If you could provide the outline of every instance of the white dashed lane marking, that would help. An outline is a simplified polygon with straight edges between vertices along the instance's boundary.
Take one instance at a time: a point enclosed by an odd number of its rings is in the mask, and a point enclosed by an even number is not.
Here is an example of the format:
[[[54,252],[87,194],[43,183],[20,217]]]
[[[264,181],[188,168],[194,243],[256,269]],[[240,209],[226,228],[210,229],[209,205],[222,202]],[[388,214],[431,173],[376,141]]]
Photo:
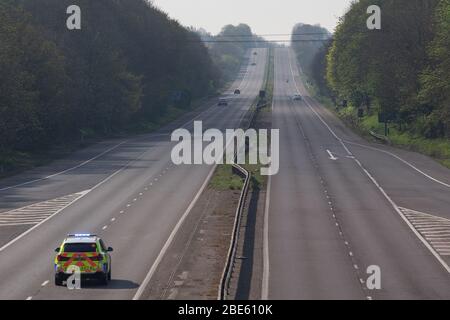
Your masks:
[[[34,225],[37,224],[62,209],[66,207],[90,191],[88,190],[47,201],[34,204],[21,208],[1,213],[0,214],[0,227],[5,226]]]
[[[399,207],[404,215],[414,227],[433,248],[440,255],[446,257],[450,257],[450,220],[448,219],[413,210]]]

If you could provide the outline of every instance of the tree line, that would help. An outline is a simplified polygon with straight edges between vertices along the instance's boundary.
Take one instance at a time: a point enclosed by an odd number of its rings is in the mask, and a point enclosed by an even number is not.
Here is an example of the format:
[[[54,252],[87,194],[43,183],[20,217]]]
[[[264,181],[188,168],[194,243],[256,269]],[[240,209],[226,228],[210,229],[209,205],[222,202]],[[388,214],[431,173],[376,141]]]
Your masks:
[[[313,66],[314,66],[313,62],[315,57],[322,48],[325,41],[331,38],[331,33],[327,29],[322,27],[319,25],[312,25],[300,23],[295,25],[293,29],[291,38],[292,42],[292,47],[296,53],[299,63],[302,67],[302,71],[308,76],[308,79],[314,77]]]
[[[254,34],[252,31],[251,27],[242,23],[237,25],[225,25],[218,35],[214,36],[203,30],[198,30],[200,36],[207,46],[214,64],[219,68],[224,81],[228,81],[232,80],[241,67],[244,58],[249,49],[254,48],[266,48],[271,45],[261,37]]]
[[[8,155],[14,152],[31,152],[69,141],[78,140],[90,135],[107,135],[134,126],[146,126],[157,121],[169,112],[171,107],[188,108],[190,103],[180,103],[180,93],[191,99],[204,96],[213,92],[221,85],[221,74],[197,33],[182,26],[145,0],[0,0],[0,162],[7,162]],[[74,4],[82,9],[82,30],[70,30],[66,27],[67,7]]]
[[[330,97],[339,105],[346,100],[350,108],[371,114],[379,112],[393,123],[401,131],[407,131],[428,138],[450,137],[450,0],[360,0],[351,4],[350,9],[340,20],[331,40],[327,42],[317,51],[309,65],[312,81],[320,93]],[[368,30],[366,22],[368,18],[367,9],[371,5],[378,5],[381,9],[381,30]]]

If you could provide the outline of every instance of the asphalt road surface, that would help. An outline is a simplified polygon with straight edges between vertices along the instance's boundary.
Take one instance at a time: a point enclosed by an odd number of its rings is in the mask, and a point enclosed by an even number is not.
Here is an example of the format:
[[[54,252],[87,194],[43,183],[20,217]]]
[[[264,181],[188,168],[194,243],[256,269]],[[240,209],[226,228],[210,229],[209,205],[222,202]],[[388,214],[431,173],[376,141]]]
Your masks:
[[[275,94],[273,108],[273,128],[280,128],[280,173],[270,179],[266,209],[264,270],[262,299],[450,299],[449,255],[450,251],[450,172],[426,156],[369,143],[348,130],[334,115],[309,96],[301,82],[293,52],[286,48],[276,49],[275,62]],[[373,280],[367,272],[370,266],[378,266],[381,272],[381,289],[373,288]],[[293,101],[292,96],[299,93],[303,96],[303,101]]]
[[[275,55],[275,94],[273,108],[273,128],[280,128],[280,172],[270,179],[265,217],[264,266],[262,298],[279,299],[450,299],[450,211],[450,172],[427,157],[414,153],[369,143],[348,130],[334,115],[309,96],[302,84],[293,54],[288,48],[278,48]],[[230,89],[240,88],[242,92],[226,107],[218,107],[215,101],[210,101],[210,107],[199,113],[194,112],[154,133],[133,138],[106,141],[77,152],[71,156],[0,182],[0,299],[126,299],[139,298],[175,232],[188,232],[178,228],[214,168],[206,165],[173,165],[169,156],[174,143],[170,141],[170,133],[177,127],[192,128],[193,118],[203,121],[203,128],[236,128],[261,87],[267,55],[266,50],[258,49],[258,55],[249,54],[249,65]],[[72,291],[53,285],[53,252],[67,233],[98,233],[113,250],[112,280],[107,286],[91,286]],[[373,280],[367,272],[371,267],[380,268],[380,288],[372,288]],[[303,101],[293,101],[292,96],[299,93],[303,96]]]
[[[83,195],[65,207],[60,200],[51,202],[64,206],[55,211],[54,215],[46,218],[42,216],[42,209],[51,204],[43,204],[11,213],[10,218],[0,215],[0,235],[6,232],[15,235],[0,245],[0,299],[127,299],[138,298],[141,286],[151,275],[176,227],[189,210],[191,204],[214,168],[207,165],[173,165],[170,156],[174,143],[169,140],[173,129],[180,127],[192,129],[193,119],[182,119],[152,134],[143,135],[135,139],[108,141],[77,152],[71,157],[57,161],[47,166],[2,181],[0,187],[0,211],[3,213],[29,205],[70,195],[74,197],[79,192]],[[104,239],[107,245],[114,248],[112,255],[112,281],[106,286],[95,286],[71,291],[64,287],[55,287],[53,283],[53,268],[54,250],[68,233],[96,233]],[[231,93],[237,88],[241,89],[241,95],[234,97],[228,106],[217,106],[217,100],[211,101],[211,106],[195,116],[195,120],[203,120],[203,128],[238,128],[241,120],[260,90],[266,66],[267,54],[266,49],[255,49],[259,55],[248,54],[248,67],[244,68],[241,77],[230,88]],[[20,221],[45,218],[41,224],[21,226]],[[25,230],[29,230],[18,238],[14,237]],[[6,220],[9,226],[1,226]],[[251,62],[256,62],[256,66],[251,66]]]

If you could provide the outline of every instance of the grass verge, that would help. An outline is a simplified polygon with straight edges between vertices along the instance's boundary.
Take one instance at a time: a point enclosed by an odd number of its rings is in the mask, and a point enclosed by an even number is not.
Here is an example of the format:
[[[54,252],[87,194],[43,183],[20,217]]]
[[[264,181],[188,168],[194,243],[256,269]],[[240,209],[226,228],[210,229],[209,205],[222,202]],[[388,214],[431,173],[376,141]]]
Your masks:
[[[253,119],[253,123],[250,124],[250,127],[258,129],[260,122],[264,129],[269,129],[264,124],[264,119],[269,117],[272,109],[274,86],[274,53],[273,48],[270,48],[266,71],[265,76],[263,89],[266,93],[266,97],[261,102],[261,100],[257,102],[257,105],[263,105],[263,107],[257,108]],[[261,189],[266,182],[267,177],[261,175],[261,169],[262,165],[258,163],[253,165],[251,164],[247,164],[243,166],[245,169],[251,173],[251,189]]]
[[[450,168],[450,141],[447,139],[429,139],[403,131],[399,131],[395,126],[390,126],[388,138],[392,145],[427,155],[433,158],[448,168]],[[357,122],[357,126],[365,133],[372,131],[379,134],[384,134],[384,124],[379,124],[377,115],[369,115]]]
[[[417,152],[429,156],[446,167],[450,169],[450,141],[444,138],[438,139],[428,139],[418,135],[405,131],[401,131],[394,125],[390,125],[389,128],[388,140],[390,145],[411,151]],[[330,99],[319,94],[315,87],[309,83],[310,82],[305,80],[303,75],[301,78],[310,94],[318,101],[325,106],[340,118],[349,127],[362,136],[370,140],[376,141],[370,133],[371,131],[380,135],[384,135],[385,131],[384,124],[378,122],[378,115],[373,113],[365,116],[361,119],[358,118],[356,109],[350,106],[337,111]]]
[[[256,98],[250,109],[256,110],[250,127],[254,127],[254,123],[261,114],[271,112],[271,107],[273,99],[274,81],[274,55],[272,47],[269,52],[262,90],[266,90],[266,94],[265,98]],[[243,185],[243,180],[235,174],[233,178],[232,165],[218,165],[216,170],[211,180],[210,185],[213,188],[217,190],[227,190],[229,189],[234,190],[237,188],[241,189]],[[242,166],[251,173],[251,180],[250,189],[260,189],[265,182],[266,177],[261,175],[261,164],[246,164]],[[246,163],[250,162],[247,159]],[[240,180],[240,185],[237,181]]]
[[[232,165],[223,164],[225,165],[218,165],[212,178],[209,184],[210,188],[220,191],[231,190],[241,190],[243,186],[244,181],[241,177],[236,174],[234,174]]]
[[[199,109],[205,103],[206,99],[214,97],[210,95],[192,101],[191,108],[183,109],[169,106],[165,114],[154,121],[142,121],[134,125],[131,125],[117,132],[109,134],[100,134],[88,129],[80,129],[81,140],[67,141],[36,152],[24,152],[7,150],[0,153],[0,179],[11,176],[30,169],[48,164],[53,161],[67,156],[76,151],[103,140],[130,136],[140,134],[151,133],[179,118],[185,114]],[[216,95],[220,95],[223,90],[231,85],[231,82],[227,82],[224,87],[219,90]]]

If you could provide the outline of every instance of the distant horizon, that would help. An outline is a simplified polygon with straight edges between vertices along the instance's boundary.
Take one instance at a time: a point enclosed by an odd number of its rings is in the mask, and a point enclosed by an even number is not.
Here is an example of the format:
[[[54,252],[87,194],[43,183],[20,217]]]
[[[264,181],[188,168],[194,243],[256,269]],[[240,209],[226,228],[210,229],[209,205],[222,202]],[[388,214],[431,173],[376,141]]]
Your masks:
[[[185,27],[192,27],[196,29],[202,29],[214,35],[218,34],[225,25],[229,24],[236,25],[241,23],[249,25],[254,33],[259,35],[278,34],[289,35],[296,24],[301,23],[320,26],[326,28],[329,32],[333,33],[340,17],[344,15],[353,0],[280,0],[276,2],[265,0],[246,0],[245,2],[234,0],[221,1],[215,0],[193,0],[189,1],[171,0],[152,0],[153,5],[168,14],[170,18],[176,20]],[[269,40],[287,39],[282,36],[265,37]]]

